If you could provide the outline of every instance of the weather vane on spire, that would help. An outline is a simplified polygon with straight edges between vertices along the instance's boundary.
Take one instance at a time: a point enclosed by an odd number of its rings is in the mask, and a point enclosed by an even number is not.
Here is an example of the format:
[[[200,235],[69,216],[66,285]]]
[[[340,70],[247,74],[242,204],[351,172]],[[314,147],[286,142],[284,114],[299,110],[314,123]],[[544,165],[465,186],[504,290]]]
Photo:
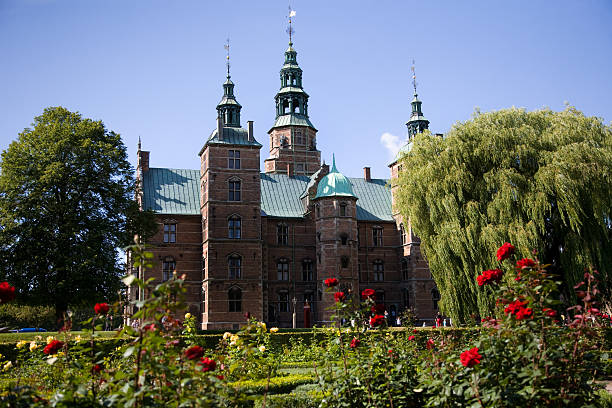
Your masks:
[[[286,31],[289,35],[289,44],[292,45],[292,37],[295,31],[294,30],[292,26],[292,19],[296,14],[295,10],[292,9],[291,5],[289,5],[289,9],[288,20],[289,25]]]
[[[417,86],[415,68],[415,60],[413,59],[411,68],[412,74],[412,82],[414,89],[414,93],[416,96],[417,92]]]
[[[231,39],[227,38],[226,43],[224,46],[224,47],[227,52],[226,59],[227,71],[227,75],[228,79],[230,76],[230,40]]]

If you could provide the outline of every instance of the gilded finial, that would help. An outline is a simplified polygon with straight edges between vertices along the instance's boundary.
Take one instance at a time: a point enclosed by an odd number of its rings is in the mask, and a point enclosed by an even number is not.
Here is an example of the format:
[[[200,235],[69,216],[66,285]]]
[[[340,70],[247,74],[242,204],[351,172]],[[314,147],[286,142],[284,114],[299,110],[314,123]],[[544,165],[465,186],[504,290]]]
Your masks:
[[[292,41],[292,37],[295,31],[294,30],[292,26],[292,19],[296,14],[295,10],[292,9],[291,5],[289,5],[288,23],[289,23],[287,30],[286,30],[289,35],[289,45],[291,46],[293,45]]]
[[[414,94],[416,97],[417,93],[417,86],[415,68],[415,60],[413,59],[411,68],[412,74],[412,82],[414,90]]]
[[[226,56],[227,76],[228,80],[230,77],[230,41],[229,37],[228,37],[224,46],[225,49],[227,53]]]

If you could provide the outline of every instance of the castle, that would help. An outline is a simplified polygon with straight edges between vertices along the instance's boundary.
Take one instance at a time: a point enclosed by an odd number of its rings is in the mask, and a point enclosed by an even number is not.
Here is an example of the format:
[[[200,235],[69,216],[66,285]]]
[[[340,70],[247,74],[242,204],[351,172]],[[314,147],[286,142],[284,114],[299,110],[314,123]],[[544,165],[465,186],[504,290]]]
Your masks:
[[[143,278],[170,279],[174,271],[186,277],[188,311],[197,317],[203,329],[235,329],[245,323],[245,313],[279,327],[322,325],[330,320],[329,306],[335,304],[333,292],[325,291],[324,279],[335,276],[340,282],[339,288],[356,300],[364,288],[375,289],[377,302],[385,305],[391,322],[406,308],[411,308],[421,321],[434,320],[439,294],[410,225],[393,207],[396,180],[401,169],[400,154],[390,165],[390,180],[370,178],[370,168],[365,167],[363,178],[348,178],[341,173],[334,159],[331,166],[321,162],[321,153],[317,148],[317,130],[308,116],[308,94],[304,91],[302,71],[297,62],[297,53],[290,41],[280,73],[281,86],[276,95],[275,120],[269,131],[269,153],[263,173],[260,168],[261,143],[256,140],[252,121],[241,127],[241,106],[236,99],[228,65],[227,79],[223,85],[223,96],[217,107],[217,125],[199,151],[200,170],[149,167],[150,153],[138,147],[137,177],[140,185],[138,200],[141,208],[155,211],[159,231],[146,243],[152,248],[156,265],[152,270],[136,272]],[[428,128],[415,89],[411,116],[407,123],[409,139]],[[130,293],[132,299],[143,294]],[[401,150],[411,149],[410,142]]]

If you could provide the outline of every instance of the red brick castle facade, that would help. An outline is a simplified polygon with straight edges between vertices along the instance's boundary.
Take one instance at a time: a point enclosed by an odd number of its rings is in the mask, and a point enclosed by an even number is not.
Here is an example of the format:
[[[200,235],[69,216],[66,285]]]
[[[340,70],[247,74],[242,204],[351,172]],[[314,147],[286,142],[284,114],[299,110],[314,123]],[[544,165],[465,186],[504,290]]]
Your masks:
[[[338,171],[335,160],[331,168],[321,161],[321,153],[317,148],[317,131],[308,117],[308,96],[302,86],[302,71],[297,62],[297,54],[290,43],[280,75],[281,87],[277,94],[275,123],[269,131],[269,153],[263,174],[260,169],[261,144],[256,140],[251,120],[243,129],[240,118],[241,107],[234,96],[234,84],[228,74],[222,99],[217,108],[217,126],[199,152],[201,163],[200,170],[155,168],[149,166],[149,152],[138,149],[137,174],[141,187],[138,199],[142,209],[154,210],[160,227],[157,234],[147,242],[153,249],[157,266],[145,276],[163,280],[171,278],[173,271],[186,275],[188,311],[198,316],[203,329],[237,328],[245,322],[245,312],[278,327],[291,327],[295,307],[298,327],[304,327],[304,306],[310,306],[311,324],[321,325],[330,320],[326,308],[334,302],[333,295],[325,292],[324,279],[335,276],[340,280],[342,289],[356,297],[365,288],[375,289],[379,303],[385,304],[390,316],[396,316],[406,308],[412,308],[420,320],[432,320],[437,310],[438,294],[427,265],[420,252],[419,241],[412,233],[410,226],[393,208],[394,184],[400,166],[397,159],[390,164],[391,180],[371,179],[369,167],[365,167],[363,178],[347,178]],[[409,137],[427,128],[428,122],[421,114],[421,103],[415,96],[412,105],[412,115],[408,123]],[[143,294],[131,293],[134,298]]]

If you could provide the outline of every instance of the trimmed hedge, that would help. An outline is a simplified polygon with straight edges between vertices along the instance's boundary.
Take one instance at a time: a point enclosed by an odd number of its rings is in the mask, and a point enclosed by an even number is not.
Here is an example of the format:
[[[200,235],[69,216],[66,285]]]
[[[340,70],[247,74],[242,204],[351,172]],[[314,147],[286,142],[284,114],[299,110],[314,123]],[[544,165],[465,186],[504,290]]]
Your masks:
[[[322,394],[318,392],[294,392],[287,394],[267,395],[265,408],[318,408],[323,398]],[[263,408],[263,398],[260,398],[255,401],[254,408]]]
[[[313,383],[315,381],[315,377],[311,375],[297,374],[278,377],[273,377],[269,379],[269,386],[268,383],[268,379],[236,381],[228,384],[241,392],[247,392],[255,394],[263,394],[268,386],[268,394],[278,394],[287,393],[291,391],[295,388],[300,385]]]

